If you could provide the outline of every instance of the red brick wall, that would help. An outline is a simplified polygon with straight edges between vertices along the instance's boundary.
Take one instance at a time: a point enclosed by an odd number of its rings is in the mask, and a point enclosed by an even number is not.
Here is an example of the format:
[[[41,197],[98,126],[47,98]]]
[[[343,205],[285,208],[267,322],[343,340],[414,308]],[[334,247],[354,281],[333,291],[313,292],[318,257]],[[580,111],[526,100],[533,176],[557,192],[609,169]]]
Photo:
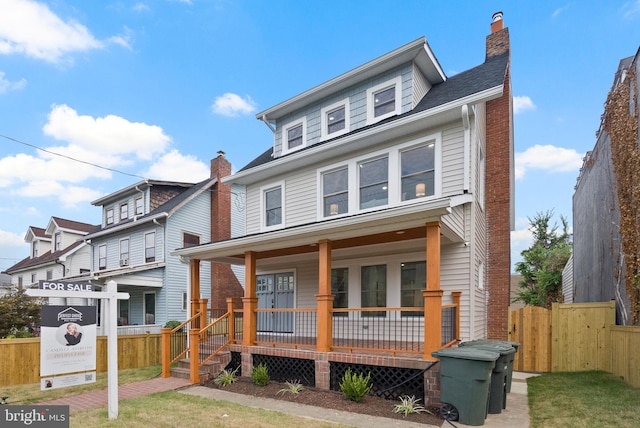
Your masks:
[[[230,186],[222,183],[220,179],[231,174],[231,165],[221,153],[218,157],[211,160],[211,177],[218,176],[218,181],[211,191],[211,243],[231,238],[231,190]],[[228,264],[215,263],[211,263],[211,300],[210,305],[212,309],[226,309],[226,299],[229,297],[242,297],[244,294],[243,288]]]
[[[487,286],[488,296],[487,319],[487,336],[491,339],[507,340],[508,330],[508,317],[510,270],[511,193],[512,133],[511,93],[510,72],[508,67],[504,83],[503,96],[487,103],[486,128],[486,210],[488,234],[487,257]],[[509,50],[509,34],[507,28],[487,36],[487,57],[499,54]]]

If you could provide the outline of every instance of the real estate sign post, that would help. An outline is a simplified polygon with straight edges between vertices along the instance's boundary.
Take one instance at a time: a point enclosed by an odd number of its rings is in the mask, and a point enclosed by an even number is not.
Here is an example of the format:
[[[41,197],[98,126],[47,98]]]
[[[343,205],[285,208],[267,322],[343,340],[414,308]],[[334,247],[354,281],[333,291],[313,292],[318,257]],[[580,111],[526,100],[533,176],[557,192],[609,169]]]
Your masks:
[[[47,307],[43,306],[41,345],[41,376],[51,376],[61,373],[77,373],[55,377],[56,384],[59,378],[67,386],[95,381],[96,357],[96,308],[73,306],[51,306]],[[108,352],[108,407],[109,419],[115,419],[118,415],[117,313],[117,300],[129,300],[129,293],[117,293],[117,284],[114,280],[106,283],[106,291],[99,292],[93,291],[93,284],[58,281],[40,281],[40,289],[26,289],[26,295],[39,297],[106,299],[105,325],[107,334]],[[93,380],[84,377],[92,369]],[[47,388],[47,378],[42,381],[45,389]],[[52,381],[51,388],[55,387]]]

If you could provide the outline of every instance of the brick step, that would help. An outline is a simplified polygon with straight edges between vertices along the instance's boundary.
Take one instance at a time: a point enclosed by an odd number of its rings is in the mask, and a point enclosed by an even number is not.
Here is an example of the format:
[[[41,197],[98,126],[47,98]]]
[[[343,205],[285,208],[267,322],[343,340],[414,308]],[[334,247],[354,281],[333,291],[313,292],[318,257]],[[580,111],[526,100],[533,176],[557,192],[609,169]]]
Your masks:
[[[199,370],[200,380],[203,382],[214,378],[221,372],[231,359],[231,354],[227,351],[223,351],[204,364]],[[179,359],[177,367],[170,368],[171,376],[173,377],[189,379],[190,375],[190,363],[189,359]]]

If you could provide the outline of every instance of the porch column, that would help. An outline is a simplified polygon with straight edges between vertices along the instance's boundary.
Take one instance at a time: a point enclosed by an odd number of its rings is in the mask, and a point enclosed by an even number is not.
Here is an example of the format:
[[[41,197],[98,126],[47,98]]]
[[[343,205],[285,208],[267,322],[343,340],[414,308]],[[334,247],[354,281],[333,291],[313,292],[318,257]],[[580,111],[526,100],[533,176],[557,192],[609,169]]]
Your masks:
[[[325,240],[319,241],[319,287],[318,294],[315,296],[317,301],[317,352],[330,352],[332,345],[332,310],[334,297],[331,288],[331,257],[332,245],[331,241]]]
[[[255,252],[245,252],[245,294],[243,298],[243,339],[242,343],[245,347],[254,345],[257,338],[257,316],[256,312],[258,300],[256,292],[256,256]]]
[[[424,301],[424,359],[431,359],[431,352],[436,351],[442,347],[442,297],[444,293],[440,288],[440,222],[426,223],[426,290],[423,291]]]
[[[189,259],[189,270],[191,289],[191,297],[190,308],[191,306],[190,316],[194,316],[195,314],[199,312],[200,306],[200,259]]]

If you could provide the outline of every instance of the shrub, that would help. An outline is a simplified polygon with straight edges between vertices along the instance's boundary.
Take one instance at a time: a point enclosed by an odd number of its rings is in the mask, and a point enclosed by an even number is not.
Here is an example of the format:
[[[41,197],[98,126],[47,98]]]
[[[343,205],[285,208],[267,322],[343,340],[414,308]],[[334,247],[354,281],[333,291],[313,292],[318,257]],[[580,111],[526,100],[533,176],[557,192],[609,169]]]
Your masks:
[[[359,402],[369,393],[373,386],[370,382],[371,373],[369,372],[365,378],[362,373],[358,374],[352,373],[350,367],[345,373],[340,384],[340,388],[344,396],[348,399],[357,402]]]
[[[175,320],[170,320],[169,322],[168,320],[164,326],[164,328],[169,328],[173,330],[175,328],[181,324],[182,324],[182,322]]]
[[[304,388],[302,384],[301,384],[299,380],[293,380],[291,381],[286,381],[287,388],[282,388],[284,389],[279,390],[277,394],[284,393],[288,392],[295,395],[299,394]]]
[[[225,387],[237,381],[236,375],[239,368],[234,369],[236,370],[231,371],[224,369],[214,380],[214,384]]]
[[[393,411],[395,413],[402,413],[405,417],[409,414],[426,412],[431,413],[425,408],[419,404],[420,399],[413,396],[404,395],[400,397],[400,403],[395,405]]]
[[[251,376],[254,383],[259,386],[264,386],[268,384],[270,380],[267,366],[262,363],[256,367],[254,366],[252,370]]]

